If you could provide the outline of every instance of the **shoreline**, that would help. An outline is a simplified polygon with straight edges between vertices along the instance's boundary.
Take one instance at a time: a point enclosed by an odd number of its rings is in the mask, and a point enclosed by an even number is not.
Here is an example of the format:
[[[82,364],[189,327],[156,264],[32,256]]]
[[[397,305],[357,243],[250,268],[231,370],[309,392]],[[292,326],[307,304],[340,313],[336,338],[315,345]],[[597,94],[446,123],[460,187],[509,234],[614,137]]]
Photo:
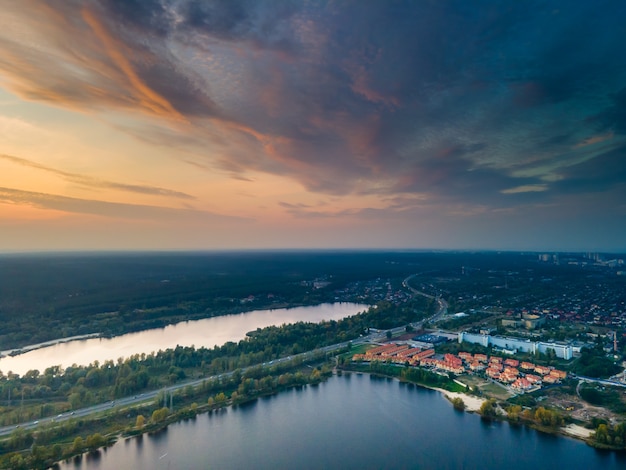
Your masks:
[[[441,393],[453,408],[452,399],[457,398],[463,399],[465,406],[464,412],[480,415],[479,411],[482,404],[489,399],[478,397],[461,392],[453,392],[437,387],[432,387],[427,385],[415,383],[418,386]],[[591,447],[595,447],[588,441],[594,431],[586,428],[578,424],[571,423],[556,429],[536,428],[531,425],[529,427],[534,430],[564,437],[572,438],[583,442]],[[495,419],[506,422],[511,425],[506,416],[500,414]],[[396,380],[400,380],[396,377],[392,377]],[[370,374],[372,372],[361,372]]]
[[[553,430],[547,430],[542,427],[541,432],[544,432],[565,437],[573,438],[584,442],[588,445],[590,445],[588,441],[594,431],[577,424],[571,423]],[[425,387],[439,392],[452,404],[452,399],[457,398],[461,398],[465,404],[465,412],[474,413],[478,414],[481,406],[487,399],[474,396],[459,392],[451,392],[444,389],[431,387]],[[505,416],[499,416],[510,425],[511,423],[507,420]],[[529,426],[537,431],[540,430]]]
[[[102,332],[90,333],[59,338],[54,339],[38,343],[26,345],[5,350],[0,350],[0,359],[7,357],[13,357],[47,347],[70,342],[98,338],[113,339],[130,334],[139,333],[162,329],[169,326],[221,317],[235,316],[260,311],[266,311],[270,312],[278,310],[287,310],[299,308],[316,307],[324,305],[345,304],[355,304],[362,305],[366,308],[356,314],[366,311],[371,306],[350,300],[342,300],[340,301],[327,301],[315,303],[308,303],[304,302],[290,303],[286,302],[271,304],[265,307],[261,306],[250,309],[241,307],[229,312],[223,312],[218,314],[193,316],[190,318],[174,318],[173,322],[158,326],[149,326],[145,328],[135,329],[129,329],[114,335],[107,334]],[[245,333],[246,338],[254,330]]]
[[[68,337],[60,338],[43,342],[12,349],[0,351],[0,359],[9,356],[15,356],[39,349],[64,343],[101,337],[102,333],[90,333],[86,334]]]
[[[475,413],[479,411],[483,403],[487,401],[487,399],[474,396],[470,395],[460,392],[451,392],[447,390],[439,388],[432,387],[425,387],[442,393],[451,403],[454,398],[458,398],[462,399],[465,405],[465,411]]]

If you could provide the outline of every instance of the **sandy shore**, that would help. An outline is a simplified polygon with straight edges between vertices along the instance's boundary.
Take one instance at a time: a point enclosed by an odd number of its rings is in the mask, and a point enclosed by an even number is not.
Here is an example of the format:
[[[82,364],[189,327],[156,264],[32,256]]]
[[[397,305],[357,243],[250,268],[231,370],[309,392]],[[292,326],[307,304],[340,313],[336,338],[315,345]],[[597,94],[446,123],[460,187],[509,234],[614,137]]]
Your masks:
[[[457,397],[462,399],[466,406],[466,411],[471,412],[478,412],[482,404],[486,399],[464,394],[465,393],[450,392],[446,390],[438,388],[434,388],[450,400]],[[558,430],[564,435],[585,440],[589,438],[594,431],[576,424],[570,424]]]
[[[589,438],[594,431],[575,424],[570,424],[562,428],[563,433],[571,436],[580,438],[585,439]]]
[[[440,388],[434,388],[443,394],[450,400],[454,398],[461,398],[465,404],[466,408],[465,407],[466,411],[475,412],[479,410],[485,399],[462,393],[455,392],[451,392]]]

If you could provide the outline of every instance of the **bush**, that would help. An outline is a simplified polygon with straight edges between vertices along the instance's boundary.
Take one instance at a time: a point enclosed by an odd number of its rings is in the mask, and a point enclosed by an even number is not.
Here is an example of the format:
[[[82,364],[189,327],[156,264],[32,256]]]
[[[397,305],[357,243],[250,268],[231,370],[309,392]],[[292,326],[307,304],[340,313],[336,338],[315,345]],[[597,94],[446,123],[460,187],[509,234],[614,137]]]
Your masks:
[[[451,400],[454,408],[461,411],[465,410],[466,406],[463,400],[459,397],[456,397]]]

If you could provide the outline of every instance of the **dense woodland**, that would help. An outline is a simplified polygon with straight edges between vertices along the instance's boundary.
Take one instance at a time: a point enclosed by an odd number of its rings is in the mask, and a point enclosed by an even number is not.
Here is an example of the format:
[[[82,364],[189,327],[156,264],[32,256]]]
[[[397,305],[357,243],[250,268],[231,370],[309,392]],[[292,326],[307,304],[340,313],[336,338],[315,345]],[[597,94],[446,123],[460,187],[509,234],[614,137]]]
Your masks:
[[[162,326],[180,321],[270,307],[310,305],[328,301],[368,301],[366,289],[353,288],[355,284],[380,279],[399,281],[416,273],[415,286],[427,292],[443,295],[449,302],[451,312],[491,305],[506,308],[532,306],[535,302],[550,305],[564,296],[601,296],[604,291],[616,293],[609,298],[597,299],[603,309],[619,312],[626,308],[626,276],[616,276],[612,270],[540,263],[536,253],[464,252],[256,252],[131,254],[127,253],[90,254],[0,255],[0,351],[54,339],[89,333],[112,335]],[[322,288],[312,287],[315,280],[325,282]]]
[[[450,255],[439,256],[423,253],[373,253],[366,252],[344,253],[313,252],[297,253],[251,252],[243,253],[132,254],[36,255],[3,255],[0,260],[0,351],[54,339],[89,333],[112,335],[162,326],[176,322],[269,307],[309,305],[336,300],[337,291],[354,282],[380,278],[401,279],[419,270],[453,268],[459,261]],[[330,282],[326,288],[314,289],[310,285],[316,279]],[[255,299],[250,302],[241,302],[251,296]],[[344,293],[341,300],[351,300]]]

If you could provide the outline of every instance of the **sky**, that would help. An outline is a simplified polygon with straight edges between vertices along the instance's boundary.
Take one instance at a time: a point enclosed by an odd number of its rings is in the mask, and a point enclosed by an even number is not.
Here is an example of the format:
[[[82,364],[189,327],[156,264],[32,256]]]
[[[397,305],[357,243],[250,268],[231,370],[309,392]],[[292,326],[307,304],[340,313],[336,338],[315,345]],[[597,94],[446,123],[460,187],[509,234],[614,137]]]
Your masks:
[[[304,248],[479,249],[553,251],[626,251],[626,3],[622,0],[487,1],[423,0],[288,1],[284,0],[24,0],[3,3],[0,18],[0,251],[293,249]]]

